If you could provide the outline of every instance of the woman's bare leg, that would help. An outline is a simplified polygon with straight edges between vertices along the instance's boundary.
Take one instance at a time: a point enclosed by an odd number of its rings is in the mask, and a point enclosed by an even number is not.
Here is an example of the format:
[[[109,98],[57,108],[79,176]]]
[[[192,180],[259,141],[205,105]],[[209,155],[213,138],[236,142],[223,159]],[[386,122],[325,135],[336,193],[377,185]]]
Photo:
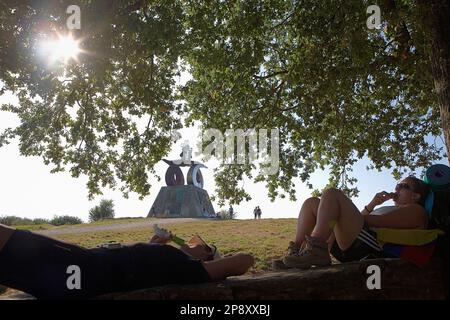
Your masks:
[[[296,235],[295,242],[299,247],[305,240],[306,235],[310,236],[315,227],[316,223],[317,216],[319,204],[321,199],[317,197],[311,197],[305,200],[300,211],[297,223]],[[335,239],[334,233],[332,233],[328,239],[329,249],[330,251]]]
[[[331,224],[336,223],[334,227],[334,233],[337,243],[342,250],[347,249],[352,243],[359,233],[363,225],[364,220],[358,209],[346,195],[340,190],[331,187],[324,192],[318,208],[316,225],[311,235],[326,241],[329,239],[333,232]]]
[[[316,197],[312,197],[305,200],[301,208],[298,219],[296,233],[295,242],[299,247],[304,241],[306,235],[310,236],[316,224],[316,220],[320,199]]]
[[[213,281],[223,280],[230,276],[235,276],[244,274],[254,263],[254,259],[252,255],[243,253],[238,253],[238,254],[231,256],[207,262],[202,262],[205,268]]]

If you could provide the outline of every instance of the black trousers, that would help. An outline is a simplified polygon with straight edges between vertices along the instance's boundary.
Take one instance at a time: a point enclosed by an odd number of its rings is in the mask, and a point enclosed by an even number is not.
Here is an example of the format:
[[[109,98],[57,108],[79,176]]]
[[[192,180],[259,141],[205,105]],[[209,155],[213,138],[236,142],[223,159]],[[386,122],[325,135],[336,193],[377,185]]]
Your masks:
[[[191,284],[211,281],[210,277],[200,261],[194,259],[174,247],[167,245],[140,243],[134,245],[111,249],[101,248],[88,249],[63,242],[27,231],[16,230],[0,252],[0,284],[26,292],[38,298],[45,299],[82,299],[105,293],[133,290],[170,284]],[[79,276],[80,288],[73,288],[74,277]]]

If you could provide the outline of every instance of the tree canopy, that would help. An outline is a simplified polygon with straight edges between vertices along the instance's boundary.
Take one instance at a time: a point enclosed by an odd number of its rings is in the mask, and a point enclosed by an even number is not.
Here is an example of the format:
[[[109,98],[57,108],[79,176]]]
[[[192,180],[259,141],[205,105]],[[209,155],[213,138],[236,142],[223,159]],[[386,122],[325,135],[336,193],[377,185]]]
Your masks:
[[[433,49],[420,0],[380,0],[382,24],[381,29],[368,29],[366,24],[369,1],[307,0],[241,0],[219,1],[190,0],[88,1],[18,1],[5,0],[0,5],[0,77],[2,93],[10,90],[19,97],[19,105],[2,105],[1,110],[17,114],[21,125],[7,130],[0,135],[0,146],[18,137],[21,154],[42,156],[46,164],[53,165],[52,172],[70,170],[73,176],[88,175],[89,196],[101,193],[101,187],[120,187],[126,196],[131,191],[145,197],[150,191],[149,174],[155,174],[154,165],[170,152],[172,131],[199,120],[202,130],[217,128],[223,132],[227,129],[277,128],[280,132],[280,170],[274,175],[255,174],[255,164],[223,165],[215,170],[218,199],[237,203],[250,197],[239,183],[245,175],[257,181],[266,181],[269,197],[286,196],[295,199],[295,177],[308,184],[314,170],[330,167],[329,185],[344,187],[349,195],[357,194],[351,170],[357,160],[367,155],[375,169],[388,168],[396,178],[406,171],[425,167],[444,156],[444,151],[427,142],[427,137],[443,135],[442,111],[435,91],[430,56]],[[74,33],[83,51],[76,62],[50,67],[39,53],[39,42],[55,32],[66,32],[67,6],[77,3],[81,9],[81,30]],[[189,71],[192,77],[185,85],[177,86],[174,78],[184,70]]]

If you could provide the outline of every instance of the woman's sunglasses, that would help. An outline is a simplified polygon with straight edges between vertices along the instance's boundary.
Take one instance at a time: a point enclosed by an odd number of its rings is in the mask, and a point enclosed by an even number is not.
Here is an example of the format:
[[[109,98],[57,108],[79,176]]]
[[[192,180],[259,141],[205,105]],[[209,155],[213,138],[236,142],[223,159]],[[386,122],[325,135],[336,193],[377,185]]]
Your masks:
[[[406,183],[398,183],[395,188],[396,191],[403,189],[410,190],[410,191],[414,191],[412,187]]]

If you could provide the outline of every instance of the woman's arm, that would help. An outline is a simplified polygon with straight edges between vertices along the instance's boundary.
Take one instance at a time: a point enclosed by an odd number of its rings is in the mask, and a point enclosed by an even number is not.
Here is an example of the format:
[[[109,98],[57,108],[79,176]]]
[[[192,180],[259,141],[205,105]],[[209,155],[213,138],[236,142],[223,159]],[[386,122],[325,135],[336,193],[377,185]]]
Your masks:
[[[359,212],[363,215],[368,215],[372,212],[371,211],[373,211],[373,209],[369,209],[370,210],[372,210],[370,211],[368,211],[368,210],[368,206],[365,206],[363,210],[362,210]]]
[[[365,215],[369,215],[375,208],[376,206],[380,205],[389,200],[394,198],[395,194],[396,193],[391,193],[384,191],[381,192],[376,194],[369,204],[365,206],[363,210],[361,210],[361,214],[365,216]]]
[[[395,209],[385,214],[379,215],[364,215],[364,219],[367,224],[372,227],[388,228],[401,229],[410,229],[425,228],[427,216],[425,211],[423,207],[417,204],[413,204]]]

